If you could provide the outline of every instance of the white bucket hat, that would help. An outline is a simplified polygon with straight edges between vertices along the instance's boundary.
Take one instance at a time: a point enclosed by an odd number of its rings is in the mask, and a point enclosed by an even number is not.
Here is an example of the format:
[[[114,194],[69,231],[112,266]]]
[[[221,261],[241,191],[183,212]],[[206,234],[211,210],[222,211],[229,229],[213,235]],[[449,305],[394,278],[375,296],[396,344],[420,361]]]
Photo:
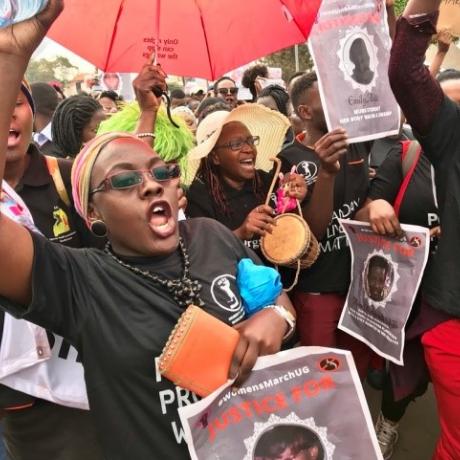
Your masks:
[[[269,159],[275,157],[281,150],[287,131],[290,126],[289,120],[279,112],[267,108],[258,104],[245,104],[235,108],[232,112],[222,111],[214,112],[207,116],[198,126],[196,134],[197,146],[192,149],[188,155],[188,167],[187,171],[188,181],[190,184],[196,174],[201,159],[207,156],[214,148],[220,136],[223,126],[228,123],[235,121],[239,121],[245,125],[253,136],[260,136],[260,141],[257,149],[256,168],[267,171],[271,170],[273,164]]]

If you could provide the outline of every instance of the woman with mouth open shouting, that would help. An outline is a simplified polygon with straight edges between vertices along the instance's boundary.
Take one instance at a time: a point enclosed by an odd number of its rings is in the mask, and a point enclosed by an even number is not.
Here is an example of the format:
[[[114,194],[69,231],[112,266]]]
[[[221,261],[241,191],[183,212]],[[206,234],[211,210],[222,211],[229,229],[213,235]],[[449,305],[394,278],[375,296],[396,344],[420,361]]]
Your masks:
[[[192,302],[230,325],[235,312],[225,308],[224,299],[215,295],[215,280],[225,275],[233,294],[240,297],[234,279],[238,262],[244,258],[255,258],[233,234],[217,222],[203,218],[177,223],[179,171],[176,165],[166,165],[146,143],[128,134],[108,133],[90,142],[76,159],[72,176],[75,207],[90,227],[101,232],[106,229],[109,242],[105,252],[94,249],[73,249],[51,243],[0,214],[0,305],[7,311],[58,333],[68,339],[79,351],[83,362],[90,405],[105,457],[111,460],[164,458],[185,459],[189,458],[177,414],[177,407],[194,401],[194,395],[161,377],[155,364],[170,333],[184,309]],[[31,55],[63,7],[63,0],[50,0],[47,8],[36,18],[0,30],[0,175],[0,181],[3,175],[10,122],[21,80]],[[278,310],[271,308],[260,311],[247,320],[234,325],[241,335],[228,373],[240,384],[247,376],[258,356],[278,351],[290,326]],[[287,296],[283,294],[276,300],[284,309],[294,313]]]

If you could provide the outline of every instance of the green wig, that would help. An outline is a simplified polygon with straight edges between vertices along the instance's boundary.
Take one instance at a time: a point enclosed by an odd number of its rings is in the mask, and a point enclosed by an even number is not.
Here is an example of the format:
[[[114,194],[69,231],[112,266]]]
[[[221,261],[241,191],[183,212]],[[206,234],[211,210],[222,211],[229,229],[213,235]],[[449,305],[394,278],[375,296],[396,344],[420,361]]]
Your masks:
[[[193,135],[181,117],[174,117],[174,121],[181,127],[177,128],[172,125],[167,116],[166,111],[162,105],[158,112],[154,129],[156,137],[155,138],[154,149],[164,161],[168,162],[175,161],[180,165],[182,173],[182,181],[186,182],[187,171],[186,170],[187,162],[186,158],[187,154],[194,144],[194,139]],[[125,105],[122,110],[112,116],[100,124],[98,135],[113,131],[122,132],[134,133],[137,124],[140,117],[140,109],[137,102],[133,102]]]

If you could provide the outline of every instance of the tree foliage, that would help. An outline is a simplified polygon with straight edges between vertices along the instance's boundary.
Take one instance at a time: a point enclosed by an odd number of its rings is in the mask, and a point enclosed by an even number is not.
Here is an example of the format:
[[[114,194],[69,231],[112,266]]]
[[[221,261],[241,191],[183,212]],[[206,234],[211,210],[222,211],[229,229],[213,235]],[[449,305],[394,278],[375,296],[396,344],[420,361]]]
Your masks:
[[[63,83],[70,82],[78,71],[78,68],[72,64],[70,62],[65,56],[58,56],[53,60],[48,60],[44,58],[37,60],[31,60],[28,67],[26,74],[27,79],[32,83],[37,82],[47,82],[57,80]]]
[[[295,47],[290,47],[267,56],[261,61],[271,67],[280,67],[283,71],[283,77],[285,81],[296,72],[295,63]],[[299,70],[302,71],[311,70],[313,66],[313,62],[309,53],[307,45],[298,45],[299,49]]]
[[[409,0],[395,0],[395,11],[397,16],[399,16],[403,11],[408,1]]]

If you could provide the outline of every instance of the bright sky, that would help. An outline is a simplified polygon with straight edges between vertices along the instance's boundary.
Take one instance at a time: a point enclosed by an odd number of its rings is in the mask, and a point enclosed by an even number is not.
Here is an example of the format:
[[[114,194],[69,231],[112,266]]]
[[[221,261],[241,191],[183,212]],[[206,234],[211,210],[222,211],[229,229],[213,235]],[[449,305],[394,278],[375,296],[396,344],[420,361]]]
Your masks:
[[[83,60],[78,56],[52,40],[47,38],[46,37],[42,43],[36,51],[33,56],[33,58],[38,59],[44,58],[48,59],[52,59],[57,56],[64,56],[68,58],[72,64],[76,66],[83,72],[87,72],[91,73],[94,72],[94,66],[87,61]]]

